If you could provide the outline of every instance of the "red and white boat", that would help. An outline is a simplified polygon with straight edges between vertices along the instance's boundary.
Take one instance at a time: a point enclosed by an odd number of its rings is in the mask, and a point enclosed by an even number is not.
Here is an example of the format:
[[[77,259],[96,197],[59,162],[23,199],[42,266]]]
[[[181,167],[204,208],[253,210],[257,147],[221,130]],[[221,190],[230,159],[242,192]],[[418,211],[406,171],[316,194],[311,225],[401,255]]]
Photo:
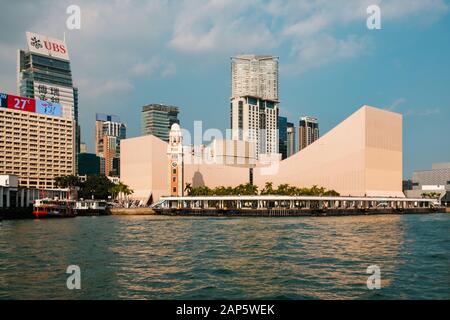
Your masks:
[[[44,199],[35,200],[33,207],[33,214],[37,219],[50,218],[67,218],[76,217],[76,212],[74,209],[75,201],[69,200],[62,200]]]

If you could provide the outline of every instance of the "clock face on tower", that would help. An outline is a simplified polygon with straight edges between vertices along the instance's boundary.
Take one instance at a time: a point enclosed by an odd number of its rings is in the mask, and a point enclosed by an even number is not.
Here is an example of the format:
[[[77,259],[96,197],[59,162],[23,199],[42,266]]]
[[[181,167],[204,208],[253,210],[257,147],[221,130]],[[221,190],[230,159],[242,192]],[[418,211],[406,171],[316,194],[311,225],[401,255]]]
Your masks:
[[[172,161],[172,167],[175,168],[176,168],[178,164],[176,164],[178,163],[174,161],[173,163]]]

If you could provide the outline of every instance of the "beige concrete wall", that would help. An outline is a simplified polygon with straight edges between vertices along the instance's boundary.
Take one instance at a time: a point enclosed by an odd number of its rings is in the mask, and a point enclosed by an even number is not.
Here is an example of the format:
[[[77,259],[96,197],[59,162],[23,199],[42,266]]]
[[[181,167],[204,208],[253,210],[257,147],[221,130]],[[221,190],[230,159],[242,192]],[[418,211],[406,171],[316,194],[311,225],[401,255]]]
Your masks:
[[[212,188],[220,186],[230,186],[234,187],[240,184],[248,183],[249,179],[249,169],[245,168],[221,165],[185,164],[185,169],[184,173],[185,179],[185,183],[190,183],[193,187],[206,186]]]
[[[257,169],[255,173],[255,182],[259,187],[263,186],[266,181],[270,181],[277,185],[282,183],[286,183],[300,187],[310,187],[314,185],[322,186],[329,189],[333,189],[339,192],[343,195],[364,195],[365,176],[364,171],[364,162],[365,154],[364,150],[365,140],[365,114],[364,109],[360,109],[350,117],[312,144],[289,158],[280,162],[279,170],[275,171],[273,175],[266,175],[262,174],[262,169]]]
[[[402,189],[403,166],[402,159],[402,115],[397,113],[386,111],[371,107],[365,107],[366,119],[366,135],[365,158],[365,173],[366,177],[365,186],[365,191],[368,196],[395,196],[400,197],[404,196]]]
[[[362,196],[404,196],[402,192],[402,115],[369,106],[364,106],[310,146],[280,163],[279,169],[273,176],[261,174],[261,168],[255,172],[255,183],[260,187],[264,185],[265,181],[272,181],[275,185],[286,183],[301,187],[309,187],[316,185],[335,190],[343,195]]]
[[[164,195],[169,195],[168,184],[168,159],[166,154],[167,150],[167,143],[152,135],[138,137],[127,139],[121,141],[121,181],[128,185],[134,192],[131,198],[147,201],[152,193],[154,202]]]

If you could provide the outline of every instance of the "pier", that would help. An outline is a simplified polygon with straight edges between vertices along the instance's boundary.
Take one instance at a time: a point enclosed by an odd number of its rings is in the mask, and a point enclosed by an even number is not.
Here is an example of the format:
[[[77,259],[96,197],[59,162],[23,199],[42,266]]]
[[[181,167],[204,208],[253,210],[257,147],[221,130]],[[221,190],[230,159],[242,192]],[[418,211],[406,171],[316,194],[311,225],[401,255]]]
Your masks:
[[[234,216],[329,216],[400,213],[405,214],[412,213],[427,213],[440,211],[444,212],[436,199],[391,198],[375,197],[322,197],[300,196],[204,196],[202,197],[163,197],[151,207],[157,214],[178,215],[213,216],[219,215]]]

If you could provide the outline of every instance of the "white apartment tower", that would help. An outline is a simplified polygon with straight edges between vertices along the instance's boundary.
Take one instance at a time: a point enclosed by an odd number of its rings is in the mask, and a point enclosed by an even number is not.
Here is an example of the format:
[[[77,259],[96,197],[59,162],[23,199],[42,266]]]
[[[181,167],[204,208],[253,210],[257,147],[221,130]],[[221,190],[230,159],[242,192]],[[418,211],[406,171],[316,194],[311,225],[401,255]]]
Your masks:
[[[278,138],[277,129],[279,104],[278,87],[278,58],[273,56],[241,55],[231,58],[231,116],[232,140],[242,140],[254,143],[256,147],[255,153],[258,158],[260,154],[278,154]]]

